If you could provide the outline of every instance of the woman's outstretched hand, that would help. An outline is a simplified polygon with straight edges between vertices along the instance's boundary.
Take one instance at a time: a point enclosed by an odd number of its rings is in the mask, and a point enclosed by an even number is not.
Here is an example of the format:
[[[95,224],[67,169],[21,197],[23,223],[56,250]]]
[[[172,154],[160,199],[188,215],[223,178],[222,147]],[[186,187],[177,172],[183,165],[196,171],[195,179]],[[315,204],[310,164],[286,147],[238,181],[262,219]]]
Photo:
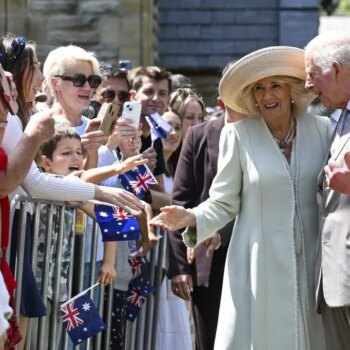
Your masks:
[[[180,206],[173,205],[171,206],[166,206],[160,209],[162,212],[152,219],[150,223],[157,226],[161,227],[163,229],[170,231],[174,231],[188,226],[195,227],[196,223],[195,216],[191,210],[184,208]]]

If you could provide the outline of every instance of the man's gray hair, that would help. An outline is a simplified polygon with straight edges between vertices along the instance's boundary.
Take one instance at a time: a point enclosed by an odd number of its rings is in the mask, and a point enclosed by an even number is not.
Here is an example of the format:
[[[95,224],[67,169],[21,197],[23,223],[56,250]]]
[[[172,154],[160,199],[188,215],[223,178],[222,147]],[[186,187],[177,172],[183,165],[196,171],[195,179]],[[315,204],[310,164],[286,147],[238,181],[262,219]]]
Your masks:
[[[333,62],[337,62],[344,65],[350,69],[350,35],[343,32],[330,31],[320,34],[310,41],[305,48],[306,55],[311,52],[314,60],[314,64],[321,69],[322,73],[326,73],[330,71],[332,67]]]

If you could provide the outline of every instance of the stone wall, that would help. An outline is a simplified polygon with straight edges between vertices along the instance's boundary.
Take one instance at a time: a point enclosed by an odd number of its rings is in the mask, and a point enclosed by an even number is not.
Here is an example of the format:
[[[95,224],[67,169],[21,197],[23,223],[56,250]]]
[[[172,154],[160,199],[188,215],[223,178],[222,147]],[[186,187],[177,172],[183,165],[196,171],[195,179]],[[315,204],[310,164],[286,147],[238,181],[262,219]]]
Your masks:
[[[178,72],[186,74],[192,78],[196,86],[204,96],[209,105],[215,103],[217,84],[220,78],[222,68],[229,62],[237,59],[250,52],[267,46],[278,45],[289,45],[302,47],[318,32],[319,0],[175,0],[159,0],[159,27],[158,44],[159,64],[174,72]]]
[[[0,30],[5,33],[5,29],[17,34],[22,34],[37,41],[40,59],[44,60],[48,52],[57,46],[72,43],[94,51],[103,59],[130,59],[134,66],[156,64],[165,67],[174,72],[182,72],[191,76],[208,100],[212,100],[215,95],[215,89],[222,69],[229,61],[237,59],[249,52],[270,45],[291,45],[303,47],[310,38],[317,34],[319,13],[318,12],[319,0],[129,0],[0,0]]]
[[[318,0],[182,0],[159,0],[159,54],[161,64],[173,69],[198,70],[214,70],[225,65],[230,61],[238,58],[245,54],[260,48],[273,45],[287,45],[302,46],[312,37],[317,34],[318,26]]]
[[[134,65],[147,64],[153,64],[156,57],[155,53],[157,44],[156,35],[157,27],[155,23],[157,16],[156,6],[154,4],[155,0],[29,0],[25,1],[11,0],[1,0],[8,3],[7,27],[10,32],[24,35],[29,38],[34,39],[38,44],[40,59],[44,59],[49,51],[60,45],[75,44],[96,52],[101,59],[117,60],[122,59],[130,59]],[[2,32],[5,32],[5,12],[1,7],[0,21]]]

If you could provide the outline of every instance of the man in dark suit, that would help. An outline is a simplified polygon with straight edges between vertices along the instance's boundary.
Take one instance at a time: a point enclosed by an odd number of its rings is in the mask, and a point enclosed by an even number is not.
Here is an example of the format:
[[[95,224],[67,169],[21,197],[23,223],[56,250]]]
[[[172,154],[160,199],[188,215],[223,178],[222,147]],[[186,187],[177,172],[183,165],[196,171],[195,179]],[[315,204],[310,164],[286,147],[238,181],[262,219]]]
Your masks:
[[[323,172],[319,175],[318,184],[318,200],[320,207],[321,221],[317,249],[318,254],[316,268],[316,297],[318,309],[321,313],[325,331],[327,350],[344,350],[349,349],[350,339],[350,271],[349,267],[350,251],[350,222],[349,218],[350,202],[350,81],[350,35],[345,32],[326,32],[313,39],[305,48],[305,63],[307,76],[306,87],[317,94],[322,104],[329,108],[339,108],[343,109],[332,138],[332,142],[329,151],[330,158]]]
[[[200,247],[196,248],[194,262],[190,264],[187,257],[187,249],[183,243],[181,233],[169,234],[169,263],[168,276],[172,281],[172,291],[178,296],[186,300],[191,300],[195,328],[196,350],[213,350],[220,303],[223,275],[228,243],[232,232],[233,221],[214,234],[212,238]],[[174,180],[172,202],[187,208],[195,207],[208,198],[211,184],[216,174],[221,130],[225,124],[225,117],[228,122],[234,122],[243,118],[242,114],[227,110],[225,115],[215,120],[192,127],[188,130],[180,156]]]

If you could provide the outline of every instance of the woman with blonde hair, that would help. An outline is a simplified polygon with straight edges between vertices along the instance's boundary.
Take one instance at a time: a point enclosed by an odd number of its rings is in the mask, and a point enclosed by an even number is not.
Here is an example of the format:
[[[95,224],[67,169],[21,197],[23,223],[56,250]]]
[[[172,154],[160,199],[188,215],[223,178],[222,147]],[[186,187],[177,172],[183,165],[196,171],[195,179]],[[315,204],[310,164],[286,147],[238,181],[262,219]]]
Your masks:
[[[80,47],[73,45],[59,47],[51,51],[47,57],[44,64],[43,71],[47,84],[50,89],[55,101],[53,106],[54,116],[55,120],[60,120],[75,128],[81,137],[85,161],[84,169],[97,167],[98,159],[98,148],[106,141],[102,131],[92,131],[92,124],[88,118],[82,116],[82,111],[89,103],[94,92],[101,83],[102,79],[99,74],[99,62],[94,55]]]
[[[44,78],[40,70],[40,62],[38,61],[35,43],[31,41],[27,41],[25,37],[7,34],[0,39],[0,61],[4,69],[13,74],[13,79],[17,87],[18,95],[17,101],[19,106],[18,116],[8,113],[6,117],[6,126],[2,146],[9,157],[13,154],[23,135],[23,129],[30,119],[31,111],[36,93],[40,87]],[[142,203],[133,195],[126,191],[119,189],[113,189],[86,183],[77,178],[63,178],[48,174],[43,174],[33,161],[31,166],[21,185],[16,189],[16,193],[49,200],[66,201],[82,201],[94,199],[111,203],[123,207],[132,212],[140,212],[143,207]],[[25,237],[25,250],[23,266],[23,279],[16,282],[22,285],[21,308],[16,312],[21,315],[19,322],[23,338],[18,348],[23,349],[25,345],[28,317],[40,317],[45,315],[46,309],[36,284],[31,265],[33,230],[30,210],[27,214]],[[17,237],[21,232],[19,228],[19,212],[16,211],[12,229],[12,246],[16,251],[17,243]],[[36,118],[45,118],[53,124],[52,110],[39,113]],[[11,258],[14,263],[17,256],[12,254]]]

